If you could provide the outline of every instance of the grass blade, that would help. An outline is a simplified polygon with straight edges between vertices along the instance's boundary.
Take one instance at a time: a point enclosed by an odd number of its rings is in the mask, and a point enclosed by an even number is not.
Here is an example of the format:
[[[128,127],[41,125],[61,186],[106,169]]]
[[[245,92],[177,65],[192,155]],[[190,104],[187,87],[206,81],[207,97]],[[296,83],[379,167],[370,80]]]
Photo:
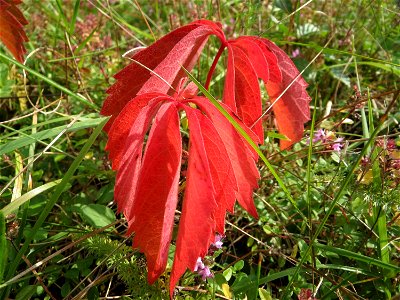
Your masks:
[[[0,146],[0,155],[2,155],[31,144],[40,141],[51,138],[57,135],[68,127],[68,125],[60,126],[51,129],[43,130],[34,134],[29,135],[24,133],[25,136],[19,138],[13,141],[8,142],[4,145]],[[74,124],[67,129],[66,132],[71,132],[76,131],[81,129],[90,128],[97,126],[107,118],[98,118],[96,119],[88,119]]]
[[[50,189],[55,186],[61,182],[61,179],[60,179],[50,182],[49,182],[32,190],[31,190],[18,198],[17,198],[0,210],[0,212],[1,212],[6,216],[11,213],[25,203],[36,196]]]
[[[318,243],[314,243],[314,247],[315,247],[322,250],[327,251],[338,254],[339,255],[347,257],[354,260],[366,263],[370,265],[374,265],[385,270],[392,272],[400,272],[400,267],[396,266],[392,264],[386,263],[380,260],[376,259],[366,256],[347,250],[336,247],[329,246],[327,245],[323,245]]]

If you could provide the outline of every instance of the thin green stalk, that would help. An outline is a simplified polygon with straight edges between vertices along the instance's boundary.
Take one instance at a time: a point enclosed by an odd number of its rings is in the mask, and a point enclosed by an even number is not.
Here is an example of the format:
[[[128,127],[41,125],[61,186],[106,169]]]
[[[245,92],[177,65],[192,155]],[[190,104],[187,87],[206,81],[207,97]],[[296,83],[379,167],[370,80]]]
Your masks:
[[[316,109],[314,109],[312,119],[311,127],[310,132],[308,152],[307,159],[307,170],[306,174],[307,186],[307,200],[306,198],[308,210],[307,216],[308,214],[309,230],[309,236],[313,236],[312,223],[312,212],[311,201],[312,203],[311,196],[311,167],[312,163],[311,161],[313,150],[313,140],[315,124],[316,114],[317,109]],[[312,262],[314,269],[315,267],[315,257],[313,249],[311,249],[312,257]],[[317,106],[317,95],[315,95],[315,99],[314,106],[316,108]],[[313,287],[314,285],[314,272],[312,272],[313,282]]]
[[[7,216],[7,215],[11,214],[14,210],[16,210],[22,205],[31,199],[42,193],[55,186],[61,182],[61,178],[57,180],[49,182],[29,191],[18,198],[11,202],[0,210],[0,212]]]
[[[6,233],[5,216],[1,210],[0,212],[0,247],[2,254],[1,252],[0,259],[0,284],[3,280],[3,276],[6,268],[7,256],[7,246]]]
[[[375,147],[372,152],[371,157],[372,167],[373,181],[372,186],[374,195],[380,198],[371,200],[376,202],[373,204],[373,222],[377,222],[376,223],[378,234],[378,247],[380,258],[383,263],[390,264],[390,250],[388,241],[387,226],[386,213],[385,204],[383,204],[384,198],[383,192],[384,188],[382,180],[381,168],[380,166],[378,149]],[[374,127],[373,120],[373,112],[371,100],[368,93],[369,126],[372,131]],[[390,270],[385,277],[384,281],[388,284],[389,278],[394,277],[396,272]],[[387,299],[391,299],[391,293],[388,287],[385,285],[384,290]]]
[[[263,258],[261,253],[259,253],[259,257],[257,267],[256,281],[255,286],[255,295],[259,294],[258,293],[260,277],[261,277],[261,270]],[[257,296],[254,297],[257,298]]]
[[[73,34],[75,29],[77,17],[80,6],[80,0],[76,0],[75,3],[73,13],[69,26],[69,34]]]
[[[393,272],[400,272],[400,267],[396,266],[396,265],[384,262],[381,261],[383,260],[376,259],[357,253],[344,249],[339,248],[337,247],[325,245],[317,243],[313,245],[318,249],[325,251],[330,252],[337,254],[341,256],[347,257],[354,260],[366,263],[370,265],[373,265],[388,271]],[[378,275],[380,274],[375,274]]]

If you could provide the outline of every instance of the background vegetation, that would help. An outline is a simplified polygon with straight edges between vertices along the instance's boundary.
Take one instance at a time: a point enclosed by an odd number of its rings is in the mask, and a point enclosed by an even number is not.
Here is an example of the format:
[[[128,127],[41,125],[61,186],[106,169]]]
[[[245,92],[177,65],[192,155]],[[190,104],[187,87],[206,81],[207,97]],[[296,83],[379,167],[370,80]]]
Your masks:
[[[105,120],[99,113],[107,88],[114,82],[111,76],[131,62],[121,55],[134,47],[148,45],[173,29],[199,18],[220,21],[227,35],[258,35],[274,41],[291,56],[309,84],[314,116],[307,129],[304,140],[287,151],[279,151],[272,115],[265,118],[268,137],[262,149],[288,188],[298,208],[293,206],[264,165],[260,163],[262,179],[254,197],[260,216],[257,221],[237,207],[235,215],[228,215],[223,247],[207,259],[215,277],[203,281],[197,274],[186,273],[176,291],[176,299],[326,299],[390,299],[400,294],[400,139],[399,134],[400,18],[398,1],[284,1],[187,1],[181,0],[125,1],[29,0],[20,6],[29,23],[25,28],[29,40],[25,68],[14,62],[2,46],[0,53],[0,207],[4,217],[1,223],[0,299],[167,299],[168,273],[152,286],[147,286],[145,258],[130,247],[132,238],[125,235],[127,224],[112,201],[115,175],[111,168],[104,148],[107,137],[101,130]],[[218,48],[217,40],[213,40],[193,73],[204,84],[206,73]],[[225,68],[221,64],[212,83],[211,94],[220,96]],[[339,137],[340,146],[333,146]]]

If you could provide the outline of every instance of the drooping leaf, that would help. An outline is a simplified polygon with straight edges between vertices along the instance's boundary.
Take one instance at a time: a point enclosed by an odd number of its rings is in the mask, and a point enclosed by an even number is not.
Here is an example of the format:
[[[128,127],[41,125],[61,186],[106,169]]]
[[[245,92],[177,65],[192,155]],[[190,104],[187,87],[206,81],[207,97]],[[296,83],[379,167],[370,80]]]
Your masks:
[[[288,140],[281,140],[280,143],[282,149],[288,148],[294,143],[299,141],[303,135],[304,127],[304,123],[310,119],[309,106],[310,98],[306,91],[307,84],[301,76],[298,76],[299,72],[289,57],[278,47],[272,42],[264,38],[251,37],[247,36],[236,39],[230,42],[232,45],[236,45],[245,51],[249,61],[253,66],[257,73],[258,77],[264,81],[277,122],[279,131],[290,139]],[[264,69],[269,69],[268,79]],[[253,114],[258,116],[258,111],[255,113],[253,107]],[[251,86],[255,87],[254,82]]]
[[[28,24],[28,22],[25,18],[22,13],[17,6],[23,2],[20,0],[0,0],[0,39],[16,59],[22,63],[23,63],[24,59],[24,55],[26,51],[25,47],[23,43],[29,41],[23,29],[23,26]]]
[[[134,176],[127,176],[124,171],[120,171],[116,174],[126,188],[130,183],[134,188],[124,190],[127,194],[122,196],[127,198],[131,202],[129,206],[130,210],[127,214],[129,226],[129,232],[135,231],[133,247],[137,247],[146,255],[148,266],[148,279],[151,284],[164,272],[167,261],[169,246],[171,242],[175,211],[178,199],[178,188],[182,150],[177,109],[173,103],[167,103],[161,106],[155,117],[154,123],[151,129],[140,169]],[[127,151],[121,162],[121,168],[135,168],[135,163],[129,150],[130,145],[126,144]],[[135,129],[128,136],[128,141],[135,140]],[[134,151],[133,156],[138,155]]]
[[[124,153],[124,146],[126,139],[126,137],[131,129],[135,121],[139,123],[138,118],[139,114],[144,107],[149,106],[153,106],[149,104],[150,100],[154,105],[168,97],[165,95],[158,93],[150,93],[148,94],[144,94],[135,98],[127,104],[118,116],[121,119],[117,122],[109,129],[109,137],[108,142],[105,149],[110,152],[109,157],[112,161],[112,165],[114,170],[119,169],[119,164],[121,157]],[[137,129],[142,128],[147,129],[151,120],[151,113],[147,118],[139,120],[146,123],[143,124],[138,124]],[[142,133],[143,137],[147,130]],[[143,125],[147,123],[147,127]]]
[[[189,107],[186,107],[187,114],[190,122],[194,118],[193,115],[196,114],[199,121],[201,132],[201,136],[206,153],[206,157],[210,168],[210,174],[214,189],[214,196],[219,208],[214,215],[216,231],[222,234],[224,233],[225,219],[225,214],[227,210],[233,213],[233,209],[235,202],[235,195],[238,191],[238,185],[235,176],[233,167],[224,143],[213,123],[209,118],[195,110],[191,112]],[[191,133],[195,133],[195,128],[190,123],[191,129]],[[193,139],[197,138],[196,135],[191,135],[192,140]],[[202,101],[206,101],[206,99],[202,99]]]
[[[129,223],[128,232],[135,232],[133,246],[145,253],[149,268],[148,279],[152,284],[166,269],[168,251],[172,238],[175,213],[180,198],[178,192],[179,179],[185,182],[176,245],[175,256],[171,272],[170,287],[171,296],[179,279],[187,269],[194,270],[198,258],[205,256],[216,234],[224,232],[225,215],[227,211],[233,212],[235,200],[253,216],[258,217],[252,197],[254,189],[258,187],[259,173],[256,166],[258,155],[217,108],[207,98],[196,96],[197,89],[192,83],[184,88],[186,78],[181,66],[189,70],[194,66],[209,35],[215,35],[220,39],[222,46],[228,49],[228,63],[222,105],[257,144],[264,140],[261,117],[262,113],[262,101],[259,86],[259,79],[265,82],[280,131],[291,139],[284,147],[299,140],[307,117],[309,99],[305,91],[306,85],[288,57],[271,42],[263,38],[245,37],[227,41],[219,24],[204,20],[200,20],[175,30],[147,48],[133,55],[133,62],[115,76],[117,82],[107,91],[109,95],[104,103],[101,113],[112,116],[106,128],[109,138],[106,148],[112,161],[113,169],[117,171],[115,190],[115,199],[118,205],[118,210],[123,212]],[[187,170],[180,170],[182,149],[178,117],[185,113],[189,124],[189,157]],[[292,83],[280,100],[273,102]],[[186,171],[186,177],[180,175],[181,171]]]
[[[302,77],[295,78],[299,75],[299,72],[291,59],[287,56],[285,52],[269,40],[263,39],[269,50],[275,54],[277,58],[279,67],[282,73],[282,82],[280,85],[270,82],[267,85],[267,90],[272,102],[283,93],[286,88],[288,88],[280,100],[276,102],[273,108],[277,121],[280,132],[286,135],[291,141],[281,140],[281,147],[285,149],[301,139],[304,131],[304,123],[310,120],[310,114],[309,103],[311,99],[307,93],[306,89],[308,85]]]
[[[261,120],[259,120],[262,114],[262,106],[260,90],[256,72],[248,57],[240,47],[236,47],[234,43],[228,43],[228,64],[225,84],[223,101],[239,116],[248,127],[254,126],[253,130],[257,135],[260,141],[264,141],[264,137]]]
[[[120,136],[119,144],[109,146],[109,142],[107,146],[110,152],[110,157],[114,157],[113,166],[118,170],[116,180],[114,196],[115,200],[118,205],[118,210],[123,212],[128,219],[129,219],[135,191],[138,177],[141,168],[142,160],[143,142],[153,117],[156,111],[154,106],[149,105],[145,107],[138,117],[134,122],[128,132],[124,136]],[[116,122],[115,125],[119,125],[111,127],[110,136],[112,139],[117,135],[119,135],[120,122]],[[125,121],[125,116],[129,116],[129,103],[126,109],[127,114],[122,114],[118,117],[121,122]],[[118,162],[122,161],[121,166]]]
[[[249,147],[228,120],[208,101],[205,98],[197,97],[189,100],[199,106],[202,111],[209,117],[215,127],[223,142],[227,151],[229,159],[232,165],[234,171],[234,175],[238,186],[238,190],[235,194],[236,198],[241,206],[247,210],[253,217],[258,217],[256,209],[254,205],[252,196],[253,192],[258,186],[259,173],[255,163],[255,161],[258,157],[249,149]],[[249,130],[247,132],[256,140],[253,133]],[[240,122],[242,124],[242,128],[246,128],[245,125]],[[229,211],[234,208],[228,206]]]
[[[289,140],[280,140],[281,148],[284,149],[299,141],[303,135],[304,127],[304,123],[310,119],[310,114],[309,103],[311,99],[306,92],[307,84],[301,76],[298,76],[299,72],[290,58],[280,48],[270,41],[264,38],[248,37],[241,37],[232,43],[238,43],[242,49],[245,49],[249,59],[257,68],[258,77],[262,79],[265,83],[272,107],[277,121],[279,132],[287,136]],[[265,79],[265,74],[260,71],[260,67],[269,69],[269,77],[267,82]],[[261,60],[260,51],[265,59]]]
[[[215,198],[215,191],[212,180],[210,167],[204,143],[203,132],[202,123],[204,123],[202,114],[189,107],[184,107],[189,121],[190,134],[189,159],[186,179],[186,188],[182,206],[182,213],[180,219],[177,239],[176,244],[176,251],[170,279],[170,292],[171,294],[177,282],[187,268],[193,271],[198,257],[204,257],[208,250],[210,243],[214,240],[215,232],[215,226],[214,213],[218,207]]]

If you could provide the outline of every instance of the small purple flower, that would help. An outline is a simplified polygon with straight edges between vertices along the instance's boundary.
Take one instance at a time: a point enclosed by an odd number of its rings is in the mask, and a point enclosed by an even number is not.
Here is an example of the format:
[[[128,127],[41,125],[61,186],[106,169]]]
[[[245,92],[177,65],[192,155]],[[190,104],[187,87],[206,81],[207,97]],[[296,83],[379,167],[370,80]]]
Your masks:
[[[208,278],[210,278],[214,277],[213,273],[210,271],[209,267],[205,266],[204,268],[198,271],[198,274],[202,276],[202,280],[204,281]]]
[[[223,236],[217,233],[215,237],[215,239],[214,243],[211,244],[211,246],[216,248],[217,249],[221,249],[223,244],[223,242],[221,241],[223,237]]]
[[[198,257],[195,267],[194,266],[194,271],[198,273],[198,274],[202,276],[202,280],[204,281],[208,278],[210,278],[214,276],[209,267],[204,264],[201,257]]]
[[[204,263],[202,261],[201,257],[198,257],[197,262],[196,260],[196,264],[194,270],[196,272],[198,272],[200,270],[204,269],[205,267]]]
[[[339,151],[343,148],[344,144],[341,142],[345,139],[341,138],[337,138],[334,142],[332,146],[332,150],[336,151],[337,152],[341,152]]]
[[[295,58],[299,56],[300,55],[300,51],[297,47],[292,53],[292,57]]]
[[[324,129],[320,129],[318,130],[314,133],[313,142],[314,143],[320,141],[324,143],[325,141],[326,143],[327,135],[328,134],[326,134]]]
[[[216,233],[215,237],[214,242],[210,244],[207,255],[212,256],[215,252],[216,251],[222,248],[223,242],[221,241],[224,237],[224,236],[217,233]]]

